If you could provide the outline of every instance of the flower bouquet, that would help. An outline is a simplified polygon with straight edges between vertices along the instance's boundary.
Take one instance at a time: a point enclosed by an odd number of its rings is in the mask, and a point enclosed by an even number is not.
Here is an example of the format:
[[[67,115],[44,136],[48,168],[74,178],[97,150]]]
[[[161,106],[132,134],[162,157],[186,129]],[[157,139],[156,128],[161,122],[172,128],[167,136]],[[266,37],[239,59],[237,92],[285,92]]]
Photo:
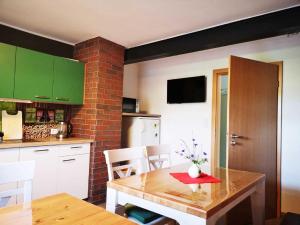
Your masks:
[[[195,178],[199,177],[201,174],[201,165],[202,165],[207,162],[208,162],[207,153],[203,151],[202,150],[194,137],[192,140],[192,144],[191,148],[184,140],[181,140],[180,146],[180,150],[176,150],[175,152],[185,159],[187,159],[191,161],[192,163],[191,167],[189,168],[188,173],[190,177]]]

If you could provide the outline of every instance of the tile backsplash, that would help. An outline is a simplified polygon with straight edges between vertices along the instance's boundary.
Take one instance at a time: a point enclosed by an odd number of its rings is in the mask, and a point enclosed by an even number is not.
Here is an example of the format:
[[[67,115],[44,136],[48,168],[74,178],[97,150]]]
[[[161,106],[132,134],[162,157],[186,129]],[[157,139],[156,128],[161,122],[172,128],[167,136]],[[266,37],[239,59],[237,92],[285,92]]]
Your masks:
[[[33,139],[46,138],[50,136],[50,130],[58,128],[58,125],[54,123],[48,123],[44,124],[28,125],[23,125],[23,138],[26,139]]]
[[[50,136],[50,130],[53,128],[57,128],[57,124],[52,122],[50,124],[49,122],[41,123],[26,124],[24,121],[25,121],[25,116],[26,108],[34,108],[46,110],[55,110],[59,109],[64,110],[64,121],[70,121],[71,117],[71,113],[72,107],[71,105],[51,104],[47,103],[20,103],[4,102],[0,102],[0,132],[2,129],[2,110],[7,110],[8,112],[13,113],[17,111],[22,111],[23,117],[23,138],[26,139],[30,139],[45,138]]]

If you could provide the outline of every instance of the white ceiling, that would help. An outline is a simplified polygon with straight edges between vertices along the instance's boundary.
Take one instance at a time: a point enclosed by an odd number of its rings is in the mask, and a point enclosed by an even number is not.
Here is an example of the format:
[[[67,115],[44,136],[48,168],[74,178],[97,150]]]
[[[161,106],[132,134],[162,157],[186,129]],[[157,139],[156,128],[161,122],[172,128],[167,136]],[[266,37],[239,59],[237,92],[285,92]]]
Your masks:
[[[0,23],[23,29],[27,31],[65,42],[73,44],[98,36],[108,39],[126,47],[131,47],[203,29],[225,23],[297,5],[300,1],[296,0],[201,0],[0,0]]]

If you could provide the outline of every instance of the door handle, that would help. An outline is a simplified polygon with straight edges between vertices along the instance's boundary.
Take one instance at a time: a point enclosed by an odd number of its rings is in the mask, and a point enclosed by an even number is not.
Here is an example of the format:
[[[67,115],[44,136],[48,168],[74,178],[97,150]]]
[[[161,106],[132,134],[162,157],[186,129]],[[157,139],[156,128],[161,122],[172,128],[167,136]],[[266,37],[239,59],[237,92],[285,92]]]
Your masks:
[[[231,145],[236,145],[238,143],[236,141],[232,140],[230,142]]]
[[[231,136],[230,137],[234,139],[237,138],[241,138],[241,136],[235,134],[231,134]]]

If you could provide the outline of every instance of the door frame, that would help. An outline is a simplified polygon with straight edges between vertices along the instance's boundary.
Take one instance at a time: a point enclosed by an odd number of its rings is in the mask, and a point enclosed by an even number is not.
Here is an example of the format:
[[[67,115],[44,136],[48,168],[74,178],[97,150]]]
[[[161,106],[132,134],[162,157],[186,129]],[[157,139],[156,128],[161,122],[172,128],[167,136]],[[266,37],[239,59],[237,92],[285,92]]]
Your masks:
[[[219,78],[220,76],[229,75],[229,68],[223,68],[221,69],[213,69],[212,100],[212,132],[211,141],[212,139],[211,146],[211,165],[212,171],[219,163],[219,141],[220,127],[220,107]],[[278,106],[277,111],[278,109],[277,120],[277,191],[278,189],[277,198],[277,217],[280,217],[281,211],[281,157],[282,135],[282,96],[283,74],[283,61],[279,61],[275,62],[269,62],[278,66]],[[228,144],[226,147],[226,168],[228,168]],[[227,123],[228,125],[229,112],[227,114]],[[228,112],[229,108],[227,106],[227,112]],[[228,140],[228,134],[227,136],[227,142]]]
[[[215,141],[220,139],[220,94],[219,89],[220,91],[219,77],[226,75],[228,75],[229,70],[227,69],[229,68],[223,68],[221,69],[217,69],[213,70],[213,75],[212,96],[212,131],[211,146],[212,144],[211,153],[211,167],[212,169],[217,167],[218,164],[219,166],[219,151],[216,150],[219,149],[219,141]],[[227,158],[226,160],[226,168],[227,166]],[[227,121],[228,119],[228,114],[227,116]],[[226,153],[227,151],[227,146],[226,148]]]

